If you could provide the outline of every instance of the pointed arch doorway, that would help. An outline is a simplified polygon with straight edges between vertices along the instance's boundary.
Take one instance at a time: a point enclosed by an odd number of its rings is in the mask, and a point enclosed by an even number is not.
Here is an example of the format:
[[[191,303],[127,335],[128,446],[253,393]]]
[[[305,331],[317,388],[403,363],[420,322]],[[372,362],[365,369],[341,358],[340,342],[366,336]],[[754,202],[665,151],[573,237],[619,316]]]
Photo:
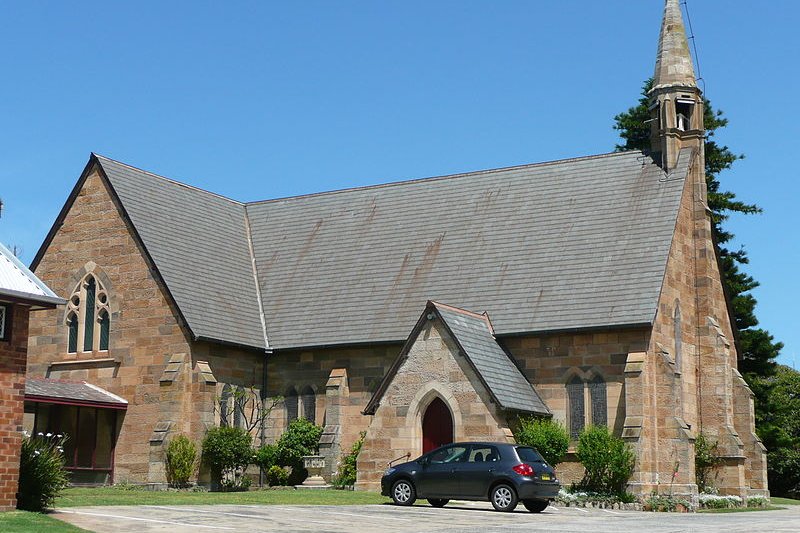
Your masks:
[[[423,454],[443,445],[448,444],[453,442],[453,419],[449,409],[445,403],[440,398],[436,397],[428,406],[424,414],[422,422],[423,444],[422,442]]]

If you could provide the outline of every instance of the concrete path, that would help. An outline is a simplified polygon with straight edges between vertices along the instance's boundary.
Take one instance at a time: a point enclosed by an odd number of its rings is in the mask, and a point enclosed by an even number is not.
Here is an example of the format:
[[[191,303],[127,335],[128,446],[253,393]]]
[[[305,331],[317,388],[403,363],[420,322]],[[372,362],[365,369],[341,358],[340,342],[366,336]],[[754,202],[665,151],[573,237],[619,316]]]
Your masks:
[[[513,513],[500,513],[493,511],[488,503],[450,503],[440,510],[420,503],[408,509],[389,505],[339,506],[217,505],[209,506],[117,506],[58,509],[53,516],[87,530],[104,533],[152,532],[191,533],[238,531],[252,533],[264,531],[353,533],[434,532],[440,533],[473,532],[538,531],[617,533],[630,531],[649,532],[748,532],[766,531],[772,533],[800,531],[800,505],[777,511],[718,514],[675,514],[550,507],[540,514],[529,513],[521,506]]]

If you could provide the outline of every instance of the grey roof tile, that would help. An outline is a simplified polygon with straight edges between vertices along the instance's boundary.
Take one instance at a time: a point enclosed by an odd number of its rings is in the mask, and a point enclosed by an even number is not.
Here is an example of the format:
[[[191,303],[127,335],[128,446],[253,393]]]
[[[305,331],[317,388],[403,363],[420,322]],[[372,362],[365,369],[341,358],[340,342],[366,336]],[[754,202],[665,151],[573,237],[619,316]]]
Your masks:
[[[496,340],[492,332],[488,317],[438,303],[431,302],[485,385],[490,393],[502,408],[544,415],[551,414],[532,384],[528,381]]]
[[[462,309],[485,309],[492,317],[496,335],[652,323],[691,153],[687,149],[669,178],[651,159],[640,152],[628,152],[252,203],[244,205],[104,158],[98,159],[195,336],[257,347],[265,346],[258,299],[260,290],[270,347],[274,349],[403,340],[415,324],[419,307],[429,300],[445,301]],[[259,288],[253,280],[252,258],[257,268]],[[254,257],[248,247],[248,222]]]
[[[276,348],[402,340],[414,325],[420,305],[429,300],[445,301],[461,308],[486,309],[492,317],[497,335],[552,330],[650,323],[654,317],[690,154],[685,152],[670,179],[649,158],[637,151],[593,157],[247,204],[270,342]]]
[[[248,243],[244,205],[214,194],[181,184],[97,155],[98,160],[186,320],[194,336],[248,346],[265,348],[265,341]]]

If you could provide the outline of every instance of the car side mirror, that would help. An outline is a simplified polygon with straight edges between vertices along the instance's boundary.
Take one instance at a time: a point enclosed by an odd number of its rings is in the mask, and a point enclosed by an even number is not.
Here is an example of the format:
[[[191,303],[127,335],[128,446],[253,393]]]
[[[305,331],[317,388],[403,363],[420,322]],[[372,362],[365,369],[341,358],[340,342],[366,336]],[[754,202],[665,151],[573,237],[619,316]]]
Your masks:
[[[420,459],[419,458],[418,462],[420,465],[424,467],[428,465],[429,463],[429,457],[424,457]]]

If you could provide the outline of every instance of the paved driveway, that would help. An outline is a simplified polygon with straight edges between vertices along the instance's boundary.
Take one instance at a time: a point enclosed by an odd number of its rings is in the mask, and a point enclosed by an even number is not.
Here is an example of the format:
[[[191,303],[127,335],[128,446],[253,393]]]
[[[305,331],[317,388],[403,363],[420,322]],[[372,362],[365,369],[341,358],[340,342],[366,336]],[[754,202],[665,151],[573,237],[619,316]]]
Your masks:
[[[119,506],[60,509],[53,516],[85,529],[98,532],[119,533],[135,532],[210,533],[229,531],[256,532],[266,531],[297,532],[346,532],[350,533],[435,532],[566,531],[599,533],[692,531],[697,532],[796,532],[800,530],[800,505],[781,511],[716,514],[673,514],[550,507],[541,514],[528,513],[522,507],[513,513],[495,513],[488,503],[454,503],[439,509],[420,504],[410,508],[401,508],[390,505],[336,506],[219,505],[209,506]]]

